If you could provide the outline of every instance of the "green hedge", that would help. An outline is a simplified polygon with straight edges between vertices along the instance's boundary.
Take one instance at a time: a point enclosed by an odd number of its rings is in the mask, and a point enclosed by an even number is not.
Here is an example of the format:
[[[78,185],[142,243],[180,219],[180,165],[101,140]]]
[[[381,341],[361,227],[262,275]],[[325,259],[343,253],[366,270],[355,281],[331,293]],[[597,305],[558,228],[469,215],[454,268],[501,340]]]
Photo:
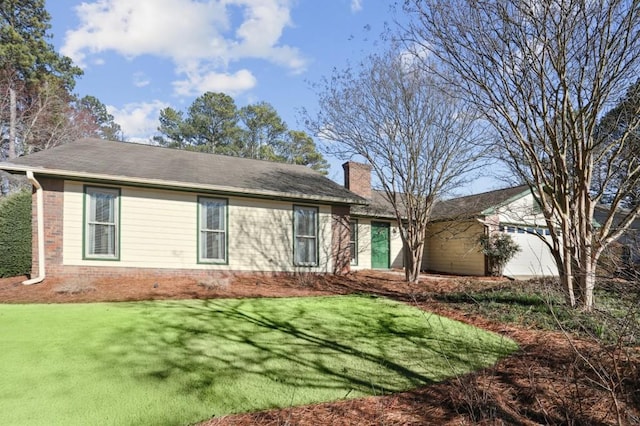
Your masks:
[[[31,192],[24,190],[0,199],[0,277],[16,276],[29,274],[31,269],[31,244],[32,239],[31,216]]]

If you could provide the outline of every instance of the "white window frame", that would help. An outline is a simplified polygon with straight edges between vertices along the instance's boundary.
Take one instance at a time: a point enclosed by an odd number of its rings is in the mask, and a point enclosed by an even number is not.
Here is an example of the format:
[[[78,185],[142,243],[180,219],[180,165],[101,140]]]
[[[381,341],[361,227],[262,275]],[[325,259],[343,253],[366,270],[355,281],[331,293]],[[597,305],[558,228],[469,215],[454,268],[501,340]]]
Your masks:
[[[319,243],[318,234],[319,228],[318,224],[319,220],[319,208],[314,206],[306,206],[294,205],[293,210],[293,246],[294,266],[318,266],[318,251]],[[311,214],[312,225],[311,229],[311,233],[303,233],[300,231],[299,216],[303,211],[307,214]],[[306,247],[313,247],[313,256],[309,256],[310,252],[307,252],[308,257],[304,259],[298,259],[302,254],[302,246],[300,245],[304,240]]]
[[[198,263],[209,263],[224,264],[228,263],[228,200],[223,198],[202,197],[198,197]],[[221,252],[223,256],[217,257],[206,257],[206,236],[216,234],[223,239]],[[219,216],[222,222],[222,226],[214,228],[206,228],[206,221],[205,217],[207,209],[212,207],[221,209]]]
[[[109,260],[119,260],[120,252],[120,189],[109,187],[85,186],[84,191],[85,195],[84,206],[84,259]],[[98,195],[112,197],[112,217],[110,221],[99,221],[94,218],[96,217],[95,210],[96,206],[95,201]],[[99,227],[106,227],[111,229],[111,240],[107,249],[107,253],[96,253],[96,229]]]
[[[350,222],[350,264],[354,266],[358,265],[358,219],[351,219]]]

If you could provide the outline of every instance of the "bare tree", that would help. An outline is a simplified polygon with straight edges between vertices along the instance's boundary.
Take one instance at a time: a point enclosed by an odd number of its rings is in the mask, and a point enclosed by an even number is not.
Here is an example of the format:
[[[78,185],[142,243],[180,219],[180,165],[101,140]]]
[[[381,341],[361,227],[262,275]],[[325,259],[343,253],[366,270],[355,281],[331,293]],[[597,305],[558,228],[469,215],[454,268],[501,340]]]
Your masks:
[[[614,137],[598,137],[596,130],[599,118],[614,105],[637,76],[640,53],[640,2],[636,0],[544,0],[529,2],[514,0],[456,0],[445,2],[434,0],[406,0],[405,9],[416,19],[408,26],[406,39],[419,55],[438,62],[439,70],[426,63],[429,71],[436,71],[457,88],[457,93],[474,104],[498,132],[505,159],[513,171],[531,187],[542,209],[552,237],[550,245],[570,305],[592,309],[597,261],[605,248],[619,237],[638,214],[640,206],[634,206],[614,228],[614,215],[630,188],[637,188],[640,183],[640,165],[637,158],[622,158],[632,150],[625,149],[630,133],[637,129],[640,110],[636,111],[632,123]],[[607,193],[611,208],[607,219],[598,226],[593,222],[594,210]],[[615,170],[622,164],[628,168],[621,183]],[[599,185],[593,185],[595,169],[607,171],[600,175]]]
[[[10,159],[15,157],[50,148],[78,138],[97,135],[97,128],[96,119],[84,111],[67,91],[54,85],[44,84],[35,95],[23,96],[18,96],[17,101],[13,101],[10,108],[4,109],[0,104],[0,118],[11,114],[7,131],[0,125],[2,133],[8,135],[10,140],[9,147],[5,156]],[[7,87],[0,83],[0,89],[10,91],[14,88]],[[13,90],[14,94],[23,92]],[[0,158],[4,157],[1,152]]]
[[[315,118],[306,117],[309,130],[332,142],[328,144],[328,151],[344,159],[355,157],[364,158],[373,168],[376,185],[393,208],[403,242],[406,280],[413,283],[418,280],[427,227],[435,201],[461,186],[467,178],[467,174],[477,166],[482,151],[476,143],[481,134],[480,127],[463,103],[446,93],[435,78],[422,72],[407,53],[393,48],[386,53],[371,56],[355,71],[350,69],[335,73],[330,80],[325,79],[319,86],[319,112]]]

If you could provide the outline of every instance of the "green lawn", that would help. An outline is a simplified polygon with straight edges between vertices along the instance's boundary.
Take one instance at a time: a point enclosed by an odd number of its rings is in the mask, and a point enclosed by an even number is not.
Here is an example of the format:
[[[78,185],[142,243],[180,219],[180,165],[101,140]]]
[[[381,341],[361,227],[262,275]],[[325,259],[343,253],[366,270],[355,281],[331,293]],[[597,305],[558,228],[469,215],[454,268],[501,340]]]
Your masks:
[[[513,341],[387,299],[358,296],[313,298],[262,299],[47,305],[0,305],[0,425],[70,424],[187,424],[219,415],[400,391],[424,385],[491,364],[517,347]]]

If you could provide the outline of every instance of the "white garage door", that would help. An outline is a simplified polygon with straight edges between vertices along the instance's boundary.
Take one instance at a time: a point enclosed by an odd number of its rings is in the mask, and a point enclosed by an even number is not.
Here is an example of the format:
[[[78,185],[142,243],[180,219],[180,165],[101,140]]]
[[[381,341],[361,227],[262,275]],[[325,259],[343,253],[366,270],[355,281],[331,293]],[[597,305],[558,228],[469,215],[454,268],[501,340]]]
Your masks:
[[[548,248],[540,238],[532,233],[547,234],[546,230],[542,228],[531,229],[530,227],[525,230],[512,227],[504,227],[504,232],[508,233],[520,247],[521,251],[517,253],[513,259],[507,264],[504,271],[504,275],[512,277],[527,277],[557,275],[557,268],[554,260]],[[550,237],[545,234],[545,239],[550,241]]]

